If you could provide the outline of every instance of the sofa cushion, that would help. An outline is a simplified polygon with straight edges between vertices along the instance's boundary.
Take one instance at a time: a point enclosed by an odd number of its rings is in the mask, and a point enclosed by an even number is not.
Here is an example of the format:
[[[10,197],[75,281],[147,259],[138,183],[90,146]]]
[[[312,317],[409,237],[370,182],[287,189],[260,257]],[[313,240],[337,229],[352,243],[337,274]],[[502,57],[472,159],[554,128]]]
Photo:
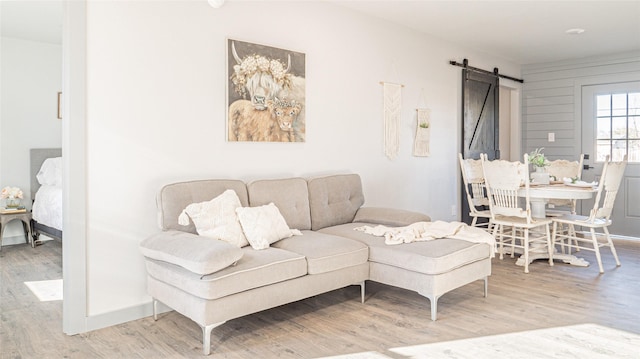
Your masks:
[[[308,274],[319,274],[357,265],[368,262],[368,247],[364,244],[360,242],[346,238],[313,231],[303,231],[303,235],[284,239],[273,244],[274,247],[297,253],[305,256],[307,260]]]
[[[344,175],[337,175],[313,178],[308,180],[309,199],[311,218],[311,230],[317,230],[326,227],[348,223],[352,222],[358,209],[364,204],[364,198],[360,176],[356,174],[348,174]]]
[[[428,215],[412,211],[377,207],[362,207],[358,209],[353,222],[373,223],[388,226],[406,226],[418,222],[428,222],[432,220]]]
[[[187,226],[191,221],[196,225],[196,230],[199,235],[215,239],[219,239],[239,247],[245,246],[249,244],[236,214],[236,209],[241,207],[241,203],[235,191],[231,190],[227,190],[210,201],[189,204],[180,215],[178,221],[180,225]]]
[[[271,204],[255,207],[245,207],[237,208],[236,211],[246,237],[253,249],[258,250],[268,248],[270,244],[285,238],[302,234],[296,229],[290,229],[276,206],[272,202]]]
[[[432,275],[444,273],[476,261],[490,258],[490,246],[483,243],[474,243],[462,240],[446,238],[395,245],[386,245],[384,237],[378,237],[354,230],[355,227],[359,227],[363,223],[353,223],[324,228],[319,232],[340,236],[357,240],[369,246],[369,261],[390,265],[420,273]]]
[[[247,185],[247,189],[250,201],[250,205],[254,207],[273,203],[277,206],[289,227],[301,230],[306,230],[311,229],[311,218],[309,206],[309,197],[306,180],[301,178],[289,178],[287,179],[257,180],[252,182]]]
[[[178,223],[178,218],[183,209],[190,204],[211,200],[221,194],[228,189],[234,190],[238,196],[242,206],[248,206],[248,197],[245,183],[239,180],[200,180],[198,181],[180,182],[167,185],[160,190],[157,196],[158,224],[162,230],[169,230],[171,229],[193,233],[197,233],[193,222],[187,226],[183,226]]]
[[[151,259],[145,261],[148,274],[154,278],[178,288],[186,292],[201,298],[210,300],[291,279],[303,276],[307,273],[306,259],[302,255],[276,248],[268,248],[264,250],[257,251],[248,246],[240,249],[244,255],[235,265],[209,275],[202,276],[175,265]]]
[[[140,250],[145,257],[173,264],[184,268],[199,275],[204,275],[216,272],[229,266],[237,262],[243,255],[242,250],[238,247],[223,241],[178,231],[168,231],[159,233],[147,238],[140,243]]]

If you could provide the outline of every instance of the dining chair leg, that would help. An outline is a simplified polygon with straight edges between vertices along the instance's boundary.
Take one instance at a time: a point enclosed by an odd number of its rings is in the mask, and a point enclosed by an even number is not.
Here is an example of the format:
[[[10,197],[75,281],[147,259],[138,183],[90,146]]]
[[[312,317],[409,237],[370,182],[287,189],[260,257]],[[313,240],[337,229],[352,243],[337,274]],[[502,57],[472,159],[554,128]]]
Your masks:
[[[599,246],[599,245],[596,234],[594,228],[590,228],[591,238],[592,236],[592,241],[598,264],[600,273],[604,273]]]
[[[515,254],[515,243],[517,236],[516,228],[513,226],[511,226],[512,241],[511,242],[511,258],[514,258]]]
[[[553,259],[553,255],[555,250],[555,247],[552,240],[551,239],[549,224],[545,224],[546,232],[546,237],[548,250],[549,260],[549,265],[552,266],[554,265]],[[554,222],[554,226],[555,228],[555,224]],[[555,237],[555,232],[554,235]]]
[[[616,262],[617,267],[618,266],[621,266],[617,252],[614,245],[607,227],[603,227],[603,230],[605,234],[612,253]]]
[[[524,241],[523,245],[524,257],[524,271],[525,273],[529,273],[529,267],[528,269],[529,263],[529,229],[525,227],[524,232]]]
[[[572,224],[568,224],[568,232],[570,236],[568,240],[569,248],[568,247],[569,253],[570,255],[572,250],[570,249],[575,248],[576,253],[580,251],[579,243],[577,239],[576,240],[576,235],[575,226]]]
[[[554,245],[558,243],[561,249],[562,254],[570,254],[570,247],[566,242],[571,239],[567,239],[568,232],[568,228],[563,223],[558,226],[558,222],[554,222],[553,229],[553,241]]]
[[[474,216],[472,220],[471,225],[473,227],[475,227],[477,222],[478,217]]]
[[[551,242],[554,247],[555,247],[556,243],[557,240],[558,242],[557,230],[558,224],[557,222],[553,222],[551,236]],[[562,242],[562,236],[560,236],[560,240],[559,242],[560,246],[562,249],[562,254],[565,254],[564,250],[565,252],[564,246]]]
[[[503,261],[503,256],[504,252],[503,247],[502,233],[500,230],[502,226],[503,225],[494,225],[493,234],[494,238],[498,239],[499,245],[499,259]],[[500,232],[499,234],[497,233]]]

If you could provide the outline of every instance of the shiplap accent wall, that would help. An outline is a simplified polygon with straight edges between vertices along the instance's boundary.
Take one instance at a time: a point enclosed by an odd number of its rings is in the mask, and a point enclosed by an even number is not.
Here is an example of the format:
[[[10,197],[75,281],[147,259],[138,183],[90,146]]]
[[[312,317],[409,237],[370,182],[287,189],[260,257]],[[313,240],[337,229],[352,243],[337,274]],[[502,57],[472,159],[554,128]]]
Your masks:
[[[529,152],[536,148],[545,147],[544,153],[552,160],[562,158],[578,158],[583,151],[581,144],[581,126],[583,119],[581,113],[581,86],[640,80],[640,52],[633,52],[602,57],[586,58],[561,62],[527,65],[522,66],[522,76],[524,83],[522,89],[522,152]],[[548,142],[548,133],[555,133],[555,142]]]

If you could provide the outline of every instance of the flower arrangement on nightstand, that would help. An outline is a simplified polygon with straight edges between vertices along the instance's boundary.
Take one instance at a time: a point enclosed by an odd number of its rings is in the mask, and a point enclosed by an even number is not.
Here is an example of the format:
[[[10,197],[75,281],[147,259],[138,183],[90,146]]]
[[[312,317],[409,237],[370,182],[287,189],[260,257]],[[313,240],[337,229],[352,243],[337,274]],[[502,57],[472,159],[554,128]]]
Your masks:
[[[20,188],[7,186],[2,189],[0,193],[0,198],[5,199],[5,210],[24,210],[24,207],[21,207],[21,202],[23,198],[23,192]]]

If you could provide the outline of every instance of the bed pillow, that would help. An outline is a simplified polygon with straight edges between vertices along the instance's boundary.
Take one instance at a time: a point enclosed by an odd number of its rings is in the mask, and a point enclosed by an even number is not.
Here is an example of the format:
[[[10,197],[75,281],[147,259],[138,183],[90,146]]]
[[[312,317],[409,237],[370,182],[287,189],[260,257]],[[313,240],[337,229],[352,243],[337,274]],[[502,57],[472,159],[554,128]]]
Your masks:
[[[189,225],[189,216],[194,224],[199,235],[221,240],[232,244],[238,247],[243,247],[249,244],[244,234],[236,213],[236,208],[241,207],[241,203],[235,191],[231,190],[227,190],[210,201],[191,204],[185,208],[178,218],[178,223],[182,225]]]
[[[272,244],[282,239],[290,237],[293,235],[303,235],[299,230],[289,228],[284,218],[273,202],[267,205],[252,207],[241,207],[236,209],[237,214],[246,238],[253,249],[259,250],[268,248]]]
[[[145,257],[177,265],[197,274],[204,275],[213,273],[228,267],[234,264],[242,258],[244,252],[236,246],[222,241],[195,235],[195,234],[177,231],[176,230],[159,233],[147,238],[140,243],[140,248],[141,252]]]
[[[36,176],[36,178],[41,185],[62,186],[62,157],[56,157],[54,158],[47,158],[43,163],[39,171]]]

